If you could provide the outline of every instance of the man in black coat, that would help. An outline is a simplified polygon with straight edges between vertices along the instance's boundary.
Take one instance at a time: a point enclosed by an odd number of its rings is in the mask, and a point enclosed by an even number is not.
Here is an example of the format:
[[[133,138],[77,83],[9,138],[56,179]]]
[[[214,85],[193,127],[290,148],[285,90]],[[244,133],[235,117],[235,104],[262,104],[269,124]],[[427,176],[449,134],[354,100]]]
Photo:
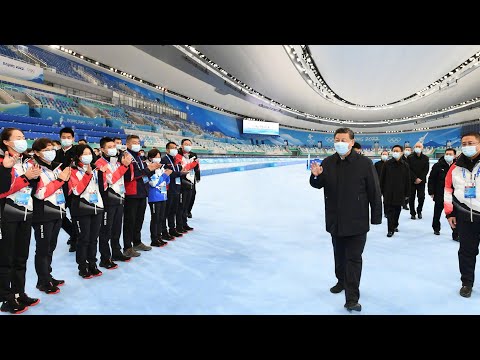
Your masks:
[[[73,129],[69,127],[65,127],[60,130],[59,134],[60,136],[61,148],[56,151],[56,156],[54,161],[62,164],[61,168],[64,169],[70,166],[75,152],[75,145],[73,145],[74,139],[74,133]],[[70,245],[69,252],[75,252],[77,242],[76,227],[72,225],[70,219],[65,216],[62,221],[62,228],[70,237],[66,243]],[[71,203],[72,196],[67,195],[69,192],[68,186],[68,182],[64,182],[63,188],[63,192],[66,198],[66,207],[70,207]]]
[[[388,230],[387,237],[392,237],[394,232],[398,232],[399,218],[401,211],[401,209],[405,202],[405,199],[409,197],[410,191],[410,171],[407,163],[402,160],[403,154],[403,149],[401,145],[395,145],[392,149],[392,158],[386,162],[383,168],[380,179],[380,185],[384,201],[384,210],[388,220]]]
[[[311,169],[310,186],[320,189],[324,188],[326,231],[331,234],[334,251],[335,267],[335,273],[338,280],[337,284],[329,290],[333,293],[339,293],[345,289],[346,302],[344,306],[350,311],[354,310],[361,311],[361,306],[358,302],[360,295],[359,289],[362,266],[362,255],[369,229],[369,205],[371,209],[371,224],[381,224],[382,218],[381,196],[378,179],[372,161],[352,150],[354,143],[354,132],[348,128],[338,128],[334,135],[334,145],[337,153],[324,159],[321,166],[317,163],[312,164]]]
[[[187,222],[189,215],[191,211],[191,204],[193,200],[193,196],[195,189],[195,184],[197,180],[197,170],[199,174],[199,165],[196,165],[195,168],[191,169],[188,175],[183,175],[181,178],[181,201],[182,227],[179,229],[177,224],[177,231],[182,229],[189,231],[194,229],[189,226]],[[187,163],[193,161],[197,159],[197,154],[191,151],[192,144],[190,139],[182,139],[181,143],[181,147],[177,153],[183,157],[183,161]]]
[[[441,227],[440,222],[440,217],[444,207],[444,196],[445,178],[450,168],[455,162],[456,149],[450,148],[445,151],[445,156],[441,157],[435,165],[434,163],[428,179],[428,192],[435,204],[432,225],[435,235],[440,235],[440,231]],[[458,233],[456,229],[452,229],[452,239],[458,242]]]
[[[408,160],[407,160],[409,156],[410,156],[412,152],[412,148],[409,146],[405,146],[404,149],[404,153],[402,157],[402,160],[408,164]],[[405,202],[403,206],[404,211],[405,210],[409,210],[408,204],[409,202],[409,197]]]
[[[414,150],[414,154],[412,154],[406,159],[410,168],[411,180],[412,183],[409,203],[411,219],[415,219],[418,212],[418,219],[422,219],[422,211],[425,198],[425,190],[426,178],[429,171],[429,158],[422,153],[423,149],[423,144],[419,142],[415,144]],[[417,211],[415,211],[415,196],[418,195],[418,204]]]
[[[381,160],[376,162],[374,165],[379,179],[380,179],[381,173],[382,170],[384,166],[388,159],[389,152],[387,150],[383,150],[381,154]]]

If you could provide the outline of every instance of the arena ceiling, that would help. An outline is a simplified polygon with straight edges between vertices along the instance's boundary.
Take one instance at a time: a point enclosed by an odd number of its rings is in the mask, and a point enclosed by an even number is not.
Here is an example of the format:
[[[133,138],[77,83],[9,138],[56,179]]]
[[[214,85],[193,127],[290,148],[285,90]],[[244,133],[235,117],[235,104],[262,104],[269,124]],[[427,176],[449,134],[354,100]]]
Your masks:
[[[327,118],[363,122],[368,122],[402,118],[431,112],[453,106],[480,96],[480,71],[476,71],[480,66],[480,45],[302,45],[237,45],[103,45],[63,45],[71,49],[140,77],[201,101],[248,116],[266,119],[289,125],[317,129],[326,128],[281,111],[279,103],[302,112]],[[202,68],[205,57],[250,89],[262,94],[272,102],[246,95],[236,90],[213,72]],[[336,96],[314,87],[318,79]],[[309,79],[306,71],[299,64],[308,65]],[[311,82],[312,74],[321,76]],[[306,53],[310,57],[309,62],[304,61]]]

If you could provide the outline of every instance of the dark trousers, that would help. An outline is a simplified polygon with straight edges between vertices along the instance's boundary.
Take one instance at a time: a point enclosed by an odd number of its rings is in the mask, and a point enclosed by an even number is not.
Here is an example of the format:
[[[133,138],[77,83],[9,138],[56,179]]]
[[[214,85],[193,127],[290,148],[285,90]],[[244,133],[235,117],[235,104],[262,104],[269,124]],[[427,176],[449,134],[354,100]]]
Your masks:
[[[18,222],[9,222],[3,221],[1,225],[0,248],[0,300],[4,301],[9,298],[13,298],[14,294],[21,294],[25,293],[25,279],[27,259],[28,259],[31,234],[31,218],[30,220]]]
[[[133,246],[139,245],[141,242],[141,231],[143,224],[146,209],[147,199],[145,198],[132,198],[126,197],[125,202],[124,215],[123,232],[124,246],[124,250],[131,248],[133,243]]]
[[[161,236],[165,221],[165,217],[166,205],[167,201],[158,201],[160,202],[149,203],[151,214],[150,228],[151,242],[156,241]]]
[[[459,265],[461,276],[462,285],[473,286],[474,281],[476,258],[479,252],[480,232],[480,221],[470,222],[469,215],[462,215],[457,217],[457,226],[459,237],[459,241],[460,245],[458,253]]]
[[[440,231],[441,229],[440,219],[442,212],[444,209],[444,200],[443,198],[439,198],[439,200],[435,200],[434,211],[433,219],[432,223],[432,227],[434,231]],[[453,239],[457,238],[458,234],[458,232],[457,228],[453,229],[452,230],[452,237]]]
[[[121,247],[119,241],[122,229],[122,225],[124,209],[124,205],[117,205],[113,206],[106,206],[103,213],[99,236],[99,248],[101,259],[103,262],[111,259],[112,255],[116,256],[121,254]]]
[[[392,205],[384,204],[385,213],[387,217],[388,231],[389,232],[393,232],[395,228],[397,228],[399,224],[399,217],[401,212],[402,206],[400,205]]]
[[[168,223],[168,228],[171,230],[177,227],[182,228],[181,214],[179,210],[180,202],[180,194],[178,194],[167,192],[167,205],[166,211]]]
[[[97,252],[97,241],[99,234],[103,216],[103,210],[101,212],[95,215],[90,215],[78,217],[73,217],[73,221],[77,229],[78,236],[77,240],[76,261],[78,265],[78,269],[86,268],[88,264],[95,265],[97,260],[96,256]]]
[[[190,213],[193,207],[195,201],[196,193],[196,185],[194,185],[192,192],[191,200],[189,205],[188,208],[188,213]]]
[[[425,198],[425,182],[422,181],[420,184],[411,184],[411,189],[409,201],[410,213],[412,216],[416,215],[415,206],[415,196],[419,197],[418,198],[418,203],[417,212],[420,213],[422,212],[424,202]]]
[[[65,216],[62,220],[62,229],[68,234],[70,238],[68,242],[67,243],[69,244],[71,243],[76,245],[77,239],[76,227],[75,227],[67,216]],[[69,208],[71,204],[71,196],[67,197],[67,201],[66,206]]]
[[[51,267],[53,254],[57,244],[58,235],[62,224],[62,219],[58,219],[42,223],[33,223],[34,234],[36,242],[35,267],[38,278],[37,285],[46,285],[51,281],[52,277],[51,273],[53,268]]]
[[[180,210],[181,216],[181,227],[183,227],[187,225],[187,221],[188,219],[187,215],[189,211],[190,207],[190,204],[192,200],[193,193],[193,189],[183,189],[181,195],[182,193],[181,200],[181,206]]]
[[[360,297],[360,293],[359,289],[362,267],[362,254],[365,246],[367,233],[359,235],[342,237],[332,235],[332,242],[334,251],[335,265],[335,273],[339,283],[344,285],[345,290],[346,302],[357,302]]]

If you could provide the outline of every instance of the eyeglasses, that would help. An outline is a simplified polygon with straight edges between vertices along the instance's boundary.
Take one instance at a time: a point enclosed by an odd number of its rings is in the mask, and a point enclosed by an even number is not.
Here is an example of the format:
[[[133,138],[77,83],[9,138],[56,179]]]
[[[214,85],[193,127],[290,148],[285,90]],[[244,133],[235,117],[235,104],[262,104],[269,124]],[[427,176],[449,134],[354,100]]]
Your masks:
[[[462,143],[462,146],[475,146],[479,144],[478,142],[474,143],[475,142],[470,142],[466,143]]]

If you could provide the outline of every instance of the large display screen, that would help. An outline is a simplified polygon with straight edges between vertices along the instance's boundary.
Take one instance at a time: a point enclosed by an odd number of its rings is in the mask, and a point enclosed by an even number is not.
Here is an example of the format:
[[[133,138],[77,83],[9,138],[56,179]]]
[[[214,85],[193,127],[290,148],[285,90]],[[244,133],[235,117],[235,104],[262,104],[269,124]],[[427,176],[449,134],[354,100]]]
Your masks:
[[[255,121],[243,119],[243,133],[248,134],[272,135],[279,135],[279,124],[277,123],[269,122]]]

